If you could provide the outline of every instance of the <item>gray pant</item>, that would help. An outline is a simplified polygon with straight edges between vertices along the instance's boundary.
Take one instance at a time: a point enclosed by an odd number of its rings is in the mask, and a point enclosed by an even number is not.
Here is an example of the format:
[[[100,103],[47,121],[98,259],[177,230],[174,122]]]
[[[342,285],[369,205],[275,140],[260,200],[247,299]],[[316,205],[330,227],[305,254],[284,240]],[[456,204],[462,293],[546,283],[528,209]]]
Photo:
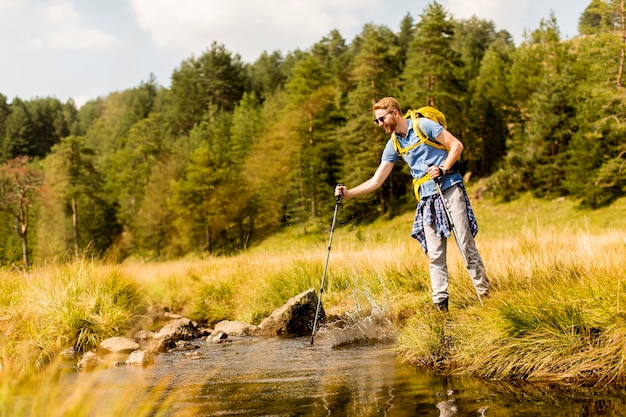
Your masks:
[[[455,226],[460,244],[464,251],[469,265],[469,273],[473,280],[479,294],[483,295],[487,293],[489,284],[484,265],[476,246],[472,235],[464,197],[459,187],[453,186],[443,192],[444,196],[448,203],[448,207]],[[424,229],[430,262],[429,268],[433,293],[432,298],[434,303],[439,303],[448,299],[448,273],[446,260],[447,254],[447,239],[436,237],[436,225],[429,225],[425,223]]]

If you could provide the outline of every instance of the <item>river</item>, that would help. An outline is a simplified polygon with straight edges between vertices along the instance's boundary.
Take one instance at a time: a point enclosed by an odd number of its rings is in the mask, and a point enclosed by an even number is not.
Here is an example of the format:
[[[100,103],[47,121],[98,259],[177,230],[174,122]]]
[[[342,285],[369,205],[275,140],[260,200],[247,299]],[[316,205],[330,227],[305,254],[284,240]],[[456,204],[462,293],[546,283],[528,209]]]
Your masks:
[[[158,416],[482,416],[626,416],[626,399],[622,394],[580,389],[554,389],[541,385],[484,381],[476,378],[447,376],[398,362],[394,342],[356,343],[336,347],[322,339],[311,345],[310,338],[245,337],[218,344],[194,340],[197,350],[157,355],[153,365],[146,367],[114,367],[87,374],[71,373],[63,377],[60,405],[82,388],[84,393],[81,406],[95,417],[137,415]]]

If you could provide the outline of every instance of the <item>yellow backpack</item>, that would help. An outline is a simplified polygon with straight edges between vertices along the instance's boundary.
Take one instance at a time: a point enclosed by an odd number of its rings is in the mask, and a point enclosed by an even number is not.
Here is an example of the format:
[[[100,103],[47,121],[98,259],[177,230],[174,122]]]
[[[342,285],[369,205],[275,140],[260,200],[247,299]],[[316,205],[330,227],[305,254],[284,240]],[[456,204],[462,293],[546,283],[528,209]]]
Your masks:
[[[413,128],[419,138],[419,141],[409,146],[402,148],[394,132],[391,137],[395,152],[400,156],[406,155],[410,150],[424,144],[443,150],[449,151],[448,148],[429,138],[421,128],[418,118],[425,117],[438,123],[447,129],[447,122],[444,114],[434,107],[427,106],[414,110],[408,110],[404,117],[411,118]],[[420,201],[419,190],[420,186],[425,182],[432,178],[427,174],[419,179],[413,178],[412,182],[414,194],[417,200]]]
[[[416,110],[408,110],[404,117],[408,119],[411,118],[413,128],[419,138],[419,141],[412,145],[402,148],[394,132],[391,136],[393,143],[394,149],[399,156],[403,156],[411,150],[423,144],[427,144],[436,148],[441,149],[450,150],[437,142],[429,138],[422,129],[418,120],[419,117],[425,117],[438,123],[447,129],[447,122],[444,114],[436,108],[428,106],[426,106]]]

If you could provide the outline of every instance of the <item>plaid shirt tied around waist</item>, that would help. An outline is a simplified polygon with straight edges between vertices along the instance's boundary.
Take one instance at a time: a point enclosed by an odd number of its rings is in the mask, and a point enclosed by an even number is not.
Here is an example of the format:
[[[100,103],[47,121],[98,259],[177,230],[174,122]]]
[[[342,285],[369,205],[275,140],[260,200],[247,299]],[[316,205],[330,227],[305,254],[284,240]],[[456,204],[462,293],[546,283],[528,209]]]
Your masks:
[[[436,224],[436,233],[439,238],[449,238],[451,235],[451,227],[445,212],[444,203],[438,193],[424,198],[418,204],[411,234],[412,237],[418,240],[425,253],[428,253],[424,229],[424,224],[432,225]],[[478,231],[478,227],[476,218],[470,204],[469,198],[463,184],[459,183],[454,185],[460,187],[465,200],[467,213],[470,225],[472,236],[475,237]]]

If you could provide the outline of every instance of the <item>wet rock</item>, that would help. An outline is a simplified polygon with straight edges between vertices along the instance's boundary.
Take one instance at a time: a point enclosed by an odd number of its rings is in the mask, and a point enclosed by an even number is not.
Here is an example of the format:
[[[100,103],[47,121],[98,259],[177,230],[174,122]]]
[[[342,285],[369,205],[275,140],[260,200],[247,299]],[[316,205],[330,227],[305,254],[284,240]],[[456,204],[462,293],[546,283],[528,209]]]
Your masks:
[[[78,370],[83,371],[95,371],[94,370],[107,368],[107,364],[105,360],[100,356],[92,351],[88,351],[90,352],[85,353],[81,359],[77,364]]]
[[[134,339],[139,340],[146,340],[151,339],[154,337],[155,333],[149,330],[143,330],[139,331],[135,333],[134,338]]]
[[[192,351],[194,352],[189,352],[185,354],[186,357],[193,360],[201,359],[203,357],[203,353],[200,351]]]
[[[310,289],[296,296],[291,299],[281,307],[276,310],[268,317],[262,321],[258,327],[257,335],[286,335],[303,336],[311,334],[317,306],[318,297],[314,289]],[[319,313],[318,323],[325,321],[325,313],[322,306]]]
[[[214,328],[214,332],[221,332],[225,333],[230,336],[249,336],[254,334],[258,330],[257,326],[247,323],[236,321],[223,320],[217,323]]]
[[[442,417],[451,417],[456,415],[458,410],[454,399],[450,399],[443,401],[439,402],[436,406],[439,410],[440,412],[439,416]]]
[[[168,353],[187,351],[195,350],[201,348],[197,345],[187,341],[181,340],[182,341],[177,341],[174,348],[168,349]]]
[[[211,338],[210,337],[211,342],[216,344],[225,342],[228,338],[228,334],[222,331],[215,331]]]
[[[106,351],[114,353],[118,353],[131,352],[139,348],[139,344],[132,339],[127,338],[123,337],[112,337],[105,340],[101,342],[99,346]]]
[[[199,332],[196,323],[186,318],[182,318],[173,321],[167,324],[156,333],[152,341],[152,349],[157,352],[165,352],[169,349],[175,348],[175,343],[180,340],[189,340],[199,337]]]
[[[150,351],[146,351],[136,350],[130,354],[129,358],[125,361],[125,365],[132,366],[146,366],[150,365],[154,363],[154,356]]]
[[[213,329],[201,327],[197,329],[198,337],[202,339],[202,338],[206,338],[206,337],[211,335],[212,334],[214,330]]]

